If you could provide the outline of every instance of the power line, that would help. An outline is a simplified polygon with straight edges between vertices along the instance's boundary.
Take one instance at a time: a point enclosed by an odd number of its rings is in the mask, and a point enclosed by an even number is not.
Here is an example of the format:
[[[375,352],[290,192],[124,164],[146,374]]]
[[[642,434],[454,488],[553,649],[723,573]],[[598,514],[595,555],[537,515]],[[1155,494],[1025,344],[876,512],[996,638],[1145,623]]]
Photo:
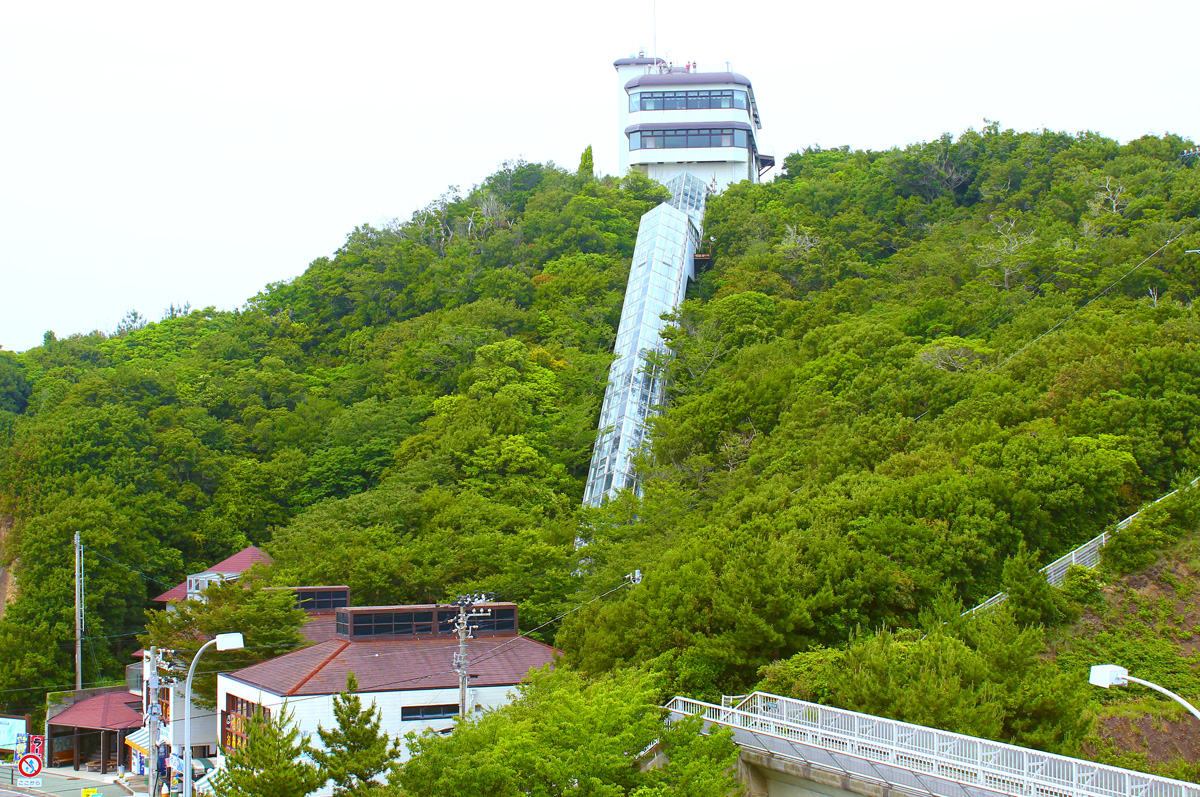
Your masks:
[[[563,618],[627,586],[635,586],[641,582],[642,575],[640,570],[636,570],[624,578],[620,584],[562,613],[531,630],[518,635],[488,650],[479,658],[474,661],[476,665],[496,657],[502,649],[522,639],[528,639],[530,635]],[[376,684],[374,691],[381,687],[411,684],[445,675],[457,673],[455,668]],[[0,693],[25,692],[48,692],[58,688],[67,689],[73,685],[58,685],[56,686],[40,686],[21,689],[12,689],[0,690]],[[326,699],[328,694],[313,695],[287,696],[284,702],[289,705],[301,702],[305,700]],[[406,644],[405,650],[387,654],[379,654],[383,656],[409,655],[413,648]],[[117,686],[121,684],[110,681],[88,682],[89,686]],[[231,671],[222,669],[197,671],[197,674],[223,674]],[[420,645],[425,648],[447,648],[446,643]],[[253,649],[264,649],[280,647],[285,645],[263,645],[259,646],[247,646]],[[443,687],[441,691],[450,691],[449,687]]]
[[[476,661],[477,664],[495,657],[500,649],[545,627],[581,609],[622,588],[640,583],[642,578],[640,569],[631,574],[627,575],[620,584],[588,601],[573,608],[529,631],[519,635],[513,639],[498,646],[483,657]]]
[[[1056,324],[1016,351],[1004,360],[991,368],[987,373],[991,373],[1004,365],[1025,350],[1060,327],[1088,306],[1104,295],[1154,257],[1178,238],[1187,233],[1200,219],[1198,218],[1192,221],[1179,233],[1165,242],[1157,249],[1138,263],[1109,285]]]
[[[1030,341],[1004,360],[991,368],[987,373],[991,373],[1020,353],[1034,344],[1113,288],[1160,252],[1171,243],[1188,232],[1198,219],[1193,218],[1179,233],[1169,236],[1165,243],[1102,291],[1050,329]],[[1037,289],[1055,275],[1055,271],[1047,270],[1029,292],[1024,300],[1008,306],[1010,310],[993,319],[994,308],[964,334],[970,334],[982,326],[988,329],[994,329],[1001,323],[1008,319],[1037,295]],[[900,390],[910,386],[923,376],[919,373],[911,376],[902,383],[889,386],[876,398],[857,405],[851,413],[839,419],[844,422],[848,422],[879,406],[892,397]],[[1178,172],[1189,155],[1196,154],[1199,149],[1184,152],[1180,157],[1181,161],[1161,173],[1158,179],[1144,190],[1133,202],[1138,201]],[[798,448],[776,459],[764,469],[763,475],[770,475],[779,472],[782,466],[799,453]],[[1131,210],[1134,203],[1132,202],[1122,210],[1121,219]],[[821,428],[828,427],[832,420],[827,420]],[[912,420],[916,420],[927,414],[927,410]],[[798,492],[805,485],[801,485],[790,492]],[[1103,235],[1113,230],[1111,225]]]
[[[1023,300],[1005,305],[998,305],[973,326],[963,333],[964,337],[971,335],[981,327],[992,330],[996,329],[1000,323],[1011,317],[1037,295],[1041,287],[1059,275],[1054,269],[1047,269],[1038,281],[1031,286],[1023,286],[1026,292]],[[1097,240],[1106,240],[1112,236],[1118,220],[1125,221],[1137,203],[1144,199],[1149,192],[1156,189],[1183,167],[1185,163],[1181,160],[1162,172],[1157,180],[1145,188],[1141,194],[1123,208],[1120,214],[1100,231]],[[992,314],[1000,311],[996,318],[985,324]],[[1002,306],[1007,308],[1000,312]]]
[[[1015,314],[1040,294],[1040,288],[1058,276],[1058,272],[1048,267],[1033,285],[1023,285],[1023,298],[1017,301],[1003,302],[998,303],[973,325],[962,332],[961,337],[968,337],[982,330],[995,330],[1002,323],[1013,318]],[[1184,165],[1181,161],[1160,174],[1159,178],[1123,209],[1119,217],[1123,220],[1132,209],[1134,204],[1175,174]],[[859,405],[858,414],[872,409],[883,403],[898,390],[907,387],[918,379],[920,375],[914,375],[898,386],[894,387],[879,398]],[[1108,239],[1115,228],[1115,221],[1099,233],[1099,240]]]
[[[642,575],[640,570],[636,570],[624,578],[620,584],[562,613],[529,631],[518,634],[514,637],[489,649],[471,663],[476,665],[496,657],[502,649],[523,639],[528,639],[529,635],[627,586],[634,586],[641,582]],[[444,675],[453,674],[459,671],[457,666],[452,669],[374,684],[372,691],[376,691],[382,687],[403,685],[430,679]],[[408,655],[413,650],[412,643],[406,643],[404,650],[388,653],[376,654],[380,657]],[[328,695],[307,695],[309,696],[288,697],[287,702],[292,703],[307,699],[321,699]],[[422,647],[428,649],[437,647],[444,650],[450,646],[446,642],[435,644],[427,644]],[[198,674],[218,674],[230,672],[227,670],[198,671]]]
[[[163,582],[148,575],[143,572],[136,569],[114,559],[88,546],[84,545],[85,550],[89,551],[96,555],[113,563],[145,579],[166,587],[169,589],[174,588],[176,585]]]

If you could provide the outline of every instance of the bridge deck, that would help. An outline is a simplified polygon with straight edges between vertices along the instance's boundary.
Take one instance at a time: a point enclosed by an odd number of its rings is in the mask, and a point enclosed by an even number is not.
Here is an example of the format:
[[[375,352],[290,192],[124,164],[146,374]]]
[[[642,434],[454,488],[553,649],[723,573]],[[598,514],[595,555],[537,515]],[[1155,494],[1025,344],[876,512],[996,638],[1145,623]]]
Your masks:
[[[763,693],[755,692],[735,707],[724,707],[676,696],[667,706],[672,720],[699,714],[707,726],[729,727],[738,746],[802,765],[812,771],[842,775],[857,782],[879,784],[881,797],[892,790],[923,797],[1096,797],[1200,797],[1200,785],[1109,766]]]

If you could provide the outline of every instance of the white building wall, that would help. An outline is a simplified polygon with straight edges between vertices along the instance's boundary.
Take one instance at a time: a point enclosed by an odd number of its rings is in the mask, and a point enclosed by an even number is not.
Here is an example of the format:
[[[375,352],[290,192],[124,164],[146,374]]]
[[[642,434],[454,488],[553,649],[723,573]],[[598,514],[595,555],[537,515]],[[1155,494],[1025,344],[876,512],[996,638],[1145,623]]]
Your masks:
[[[657,90],[677,90],[686,91],[697,90],[730,89],[745,90],[729,84],[723,85],[683,85],[676,87],[667,86],[633,90],[624,97],[628,120],[626,126],[640,123],[701,124],[710,123],[716,126],[727,123],[734,122],[753,125],[754,121],[749,110],[737,108],[685,109],[670,109],[639,111],[628,111],[630,96],[644,91]],[[626,127],[621,127],[622,132]]]
[[[630,111],[630,97],[644,92],[710,90],[733,90],[747,93],[752,108],[754,103],[753,89],[747,84],[726,82],[665,84],[638,86],[628,90],[624,87],[632,78],[657,72],[657,68],[651,65],[616,65],[618,84],[617,99],[618,103],[619,163],[618,175],[623,176],[633,167],[664,183],[686,172],[705,179],[711,185],[714,180],[717,191],[742,180],[759,181],[757,164],[751,154],[762,151],[758,137],[759,124],[750,108],[670,109],[641,111]],[[697,149],[675,148],[660,150],[630,150],[626,128],[634,124],[727,125],[734,122],[749,125],[748,137],[751,145],[749,149],[730,147]],[[695,70],[692,74],[704,74],[705,70]]]
[[[694,162],[680,161],[662,161],[647,157],[635,160],[648,176],[657,181],[664,184],[685,173],[689,173],[702,180],[705,184],[719,191],[730,184],[749,179],[752,166],[748,161],[721,162],[705,161]],[[660,153],[666,150],[645,150],[633,152],[634,157],[645,153]],[[684,153],[692,150],[679,150]],[[703,152],[708,150],[693,150]]]
[[[631,124],[629,108],[629,98],[624,85],[631,79],[637,76],[650,73],[653,69],[653,65],[618,65],[616,69],[617,81],[618,125],[623,137],[625,127]],[[624,176],[630,169],[628,139],[618,149],[618,177]]]
[[[184,685],[180,683],[171,687],[170,708],[170,723],[164,723],[160,730],[160,741],[167,741],[174,747],[184,745],[185,692]],[[193,746],[216,746],[218,739],[218,714],[212,709],[202,707],[193,703],[191,710],[191,742]]]
[[[267,708],[275,716],[286,708],[302,734],[315,746],[321,747],[318,726],[329,728],[337,725],[333,709],[334,695],[305,695],[286,697],[245,683],[227,675],[218,675],[218,707],[226,706],[226,696],[231,694]],[[456,720],[452,718],[423,721],[402,721],[402,708],[411,706],[458,704],[458,688],[438,689],[383,692],[364,692],[359,695],[365,708],[374,702],[381,710],[381,730],[402,740],[410,731],[419,735],[428,730],[439,732],[452,729]],[[476,713],[501,707],[511,701],[516,686],[476,687],[468,691],[468,702]],[[332,794],[332,787],[328,783],[326,788],[316,793],[317,797],[327,797]],[[410,756],[406,746],[401,754],[400,761],[407,760]]]

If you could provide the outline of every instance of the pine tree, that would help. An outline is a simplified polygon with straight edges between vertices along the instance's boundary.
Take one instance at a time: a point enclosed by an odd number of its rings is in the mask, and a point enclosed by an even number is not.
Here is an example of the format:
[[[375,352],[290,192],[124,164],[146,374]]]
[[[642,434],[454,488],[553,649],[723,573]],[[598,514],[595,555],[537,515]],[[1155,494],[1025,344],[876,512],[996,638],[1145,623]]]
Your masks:
[[[1007,602],[1011,607],[1016,621],[1023,625],[1053,625],[1063,619],[1060,601],[1038,566],[1038,553],[1028,550],[1022,540],[1017,551],[1004,562],[1002,573],[1002,584],[1008,596]]]
[[[593,149],[590,144],[583,152],[581,157],[581,161],[576,174],[588,181],[594,180],[594,166]]]
[[[285,709],[273,717],[267,718],[257,711],[248,723],[246,743],[231,751],[226,760],[226,767],[213,778],[213,794],[217,797],[302,797],[316,791],[326,780],[319,769],[303,759],[312,755],[313,751],[307,741],[300,738],[299,730],[292,722],[292,714]]]
[[[345,691],[334,698],[334,713],[338,727],[327,730],[320,726],[317,730],[325,749],[314,751],[313,756],[325,778],[335,782],[335,795],[360,795],[378,792],[381,787],[374,779],[388,768],[401,752],[400,742],[380,731],[381,713],[373,700],[370,707],[364,710],[357,692],[358,684],[355,674],[349,673]]]

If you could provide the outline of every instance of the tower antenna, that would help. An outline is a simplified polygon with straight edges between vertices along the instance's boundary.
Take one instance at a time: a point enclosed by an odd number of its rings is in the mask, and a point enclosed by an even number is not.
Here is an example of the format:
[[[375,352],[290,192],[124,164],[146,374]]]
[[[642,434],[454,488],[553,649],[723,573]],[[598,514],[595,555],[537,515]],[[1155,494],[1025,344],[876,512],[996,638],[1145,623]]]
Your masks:
[[[655,65],[655,69],[657,69],[657,61],[658,57],[657,50],[657,0],[652,0],[652,36],[653,54]]]

